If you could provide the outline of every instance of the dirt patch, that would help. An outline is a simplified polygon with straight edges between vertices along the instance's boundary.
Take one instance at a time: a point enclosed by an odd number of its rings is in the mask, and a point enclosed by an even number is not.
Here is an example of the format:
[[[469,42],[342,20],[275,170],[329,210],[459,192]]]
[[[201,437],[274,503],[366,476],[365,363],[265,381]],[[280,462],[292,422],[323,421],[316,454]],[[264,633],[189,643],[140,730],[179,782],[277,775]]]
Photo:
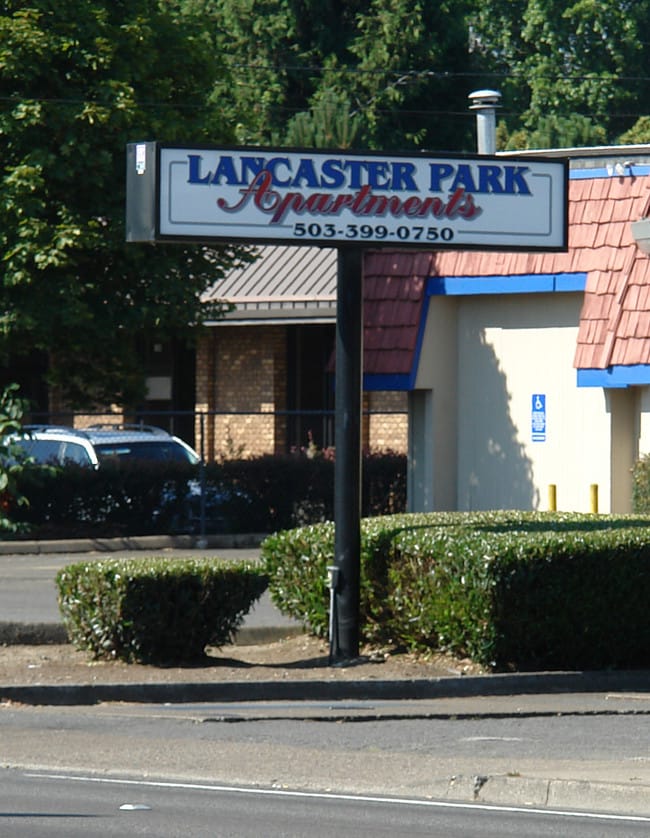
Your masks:
[[[266,680],[317,680],[420,679],[479,674],[483,671],[468,660],[460,660],[444,655],[420,656],[377,649],[363,649],[359,659],[346,665],[330,665],[328,644],[323,640],[306,635],[298,635],[274,642],[258,645],[233,645],[217,649],[208,649],[204,661],[190,666],[166,667],[137,664],[127,664],[117,661],[93,661],[86,652],[78,651],[68,644],[23,646],[11,645],[0,647],[0,685],[55,684],[155,683]]]

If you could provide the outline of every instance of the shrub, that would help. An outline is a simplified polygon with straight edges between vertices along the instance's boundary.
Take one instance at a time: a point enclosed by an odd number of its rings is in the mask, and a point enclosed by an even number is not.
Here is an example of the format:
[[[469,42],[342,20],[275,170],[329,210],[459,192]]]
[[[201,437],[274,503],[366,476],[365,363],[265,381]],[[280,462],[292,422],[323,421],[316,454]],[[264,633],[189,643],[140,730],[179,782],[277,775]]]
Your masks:
[[[180,515],[182,499],[186,496],[188,483],[196,473],[193,467],[180,464],[138,463],[115,465],[109,463],[96,470],[69,463],[65,468],[32,466],[23,471],[20,480],[20,488],[29,500],[29,507],[21,512],[21,518],[32,527],[32,535],[42,537],[104,537],[124,535],[143,535],[170,530],[175,515]],[[175,494],[179,500],[175,503],[166,500]]]
[[[26,459],[23,452],[11,437],[20,430],[22,417],[26,406],[25,402],[18,397],[18,384],[9,384],[0,394],[0,532],[17,532],[24,528],[17,519],[17,511],[28,503],[20,489],[19,480],[24,469]]]
[[[650,454],[646,454],[637,460],[633,469],[633,512],[641,514],[650,514]]]
[[[636,667],[647,664],[650,633],[647,603],[650,592],[650,520],[629,524],[615,519],[601,529],[603,520],[573,520],[571,526],[558,530],[551,519],[540,530],[538,518],[530,529],[522,519],[509,530],[428,533],[417,539],[417,548],[403,539],[399,546],[402,559],[391,568],[393,613],[400,613],[400,637],[411,648],[445,648],[497,669]]]
[[[362,640],[387,642],[420,651],[443,649],[496,669],[647,667],[650,647],[650,517],[570,515],[544,513],[488,512],[392,516],[362,521],[360,627]],[[266,538],[262,546],[272,600],[281,609],[322,635],[327,629],[328,592],[324,581],[327,565],[334,561],[334,531],[313,526]]]
[[[103,537],[165,533],[200,532],[199,497],[196,491],[201,479],[201,468],[181,464],[123,463],[118,467],[107,464],[96,470],[71,465],[61,469],[31,467],[19,476],[18,487],[30,504],[16,511],[17,519],[31,528],[31,537]],[[264,456],[248,460],[236,460],[206,464],[204,471],[207,505],[206,532],[249,533],[269,532],[333,519],[334,467],[332,460],[324,457]],[[385,452],[364,457],[363,482],[363,515],[368,516],[403,511],[406,501],[406,457]]]
[[[122,660],[165,664],[194,661],[203,657],[206,645],[220,646],[231,642],[245,615],[267,587],[267,579],[259,567],[246,563],[218,563],[206,559],[178,560],[150,558],[146,559],[113,559],[73,564],[61,569],[56,578],[60,611],[70,640],[77,648],[91,652],[95,658],[117,658]]]
[[[300,621],[317,635],[324,636],[328,631],[329,591],[327,584],[327,567],[334,564],[335,548],[335,530],[332,521],[291,530],[280,531],[267,537],[261,544],[261,554],[269,580],[269,588],[272,600],[281,611]],[[404,520],[414,527],[422,516],[407,516],[391,516],[363,519],[361,529],[361,619],[364,639],[375,639],[392,631],[386,613],[386,588],[389,566],[392,560],[393,538]]]
[[[327,635],[329,598],[326,575],[327,566],[333,564],[334,550],[334,524],[329,522],[318,525],[312,525],[289,531],[281,531],[266,538],[261,545],[261,554],[268,577],[270,594],[273,602],[282,612],[303,623],[310,631],[319,636]]]

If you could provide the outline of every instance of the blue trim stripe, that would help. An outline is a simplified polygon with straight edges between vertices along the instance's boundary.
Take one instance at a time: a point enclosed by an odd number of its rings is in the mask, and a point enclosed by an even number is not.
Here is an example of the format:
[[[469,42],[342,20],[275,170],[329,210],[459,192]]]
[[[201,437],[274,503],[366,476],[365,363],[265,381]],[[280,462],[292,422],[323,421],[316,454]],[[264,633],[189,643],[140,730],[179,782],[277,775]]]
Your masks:
[[[409,391],[414,389],[422,348],[431,296],[455,296],[484,295],[529,293],[583,292],[586,284],[587,273],[559,273],[561,274],[470,277],[430,277],[427,282],[410,374],[364,374],[363,386],[366,391],[390,390],[395,391]]]
[[[429,277],[426,290],[427,296],[443,295],[447,296],[501,294],[575,292],[584,292],[588,275],[584,272],[574,273],[517,275]]]
[[[617,365],[602,369],[577,369],[577,387],[625,388],[630,386],[650,384],[650,365],[637,364],[628,366]]]
[[[650,166],[645,164],[635,164],[632,158],[632,165],[625,168],[622,174],[613,169],[603,168],[575,169],[570,169],[569,174],[569,180],[575,180],[605,178],[617,178],[634,176],[634,177],[650,175]],[[618,162],[620,166],[620,160],[624,158],[619,158]]]
[[[413,385],[411,381],[411,375],[403,374],[364,374],[363,379],[363,389],[367,391],[407,391],[413,389]],[[414,369],[417,369],[417,364],[414,364]]]
[[[363,390],[370,390],[379,391],[383,390],[408,391],[415,389],[415,383],[420,360],[423,341],[428,316],[429,298],[425,297],[418,326],[418,332],[411,367],[410,374],[368,374],[363,376]]]

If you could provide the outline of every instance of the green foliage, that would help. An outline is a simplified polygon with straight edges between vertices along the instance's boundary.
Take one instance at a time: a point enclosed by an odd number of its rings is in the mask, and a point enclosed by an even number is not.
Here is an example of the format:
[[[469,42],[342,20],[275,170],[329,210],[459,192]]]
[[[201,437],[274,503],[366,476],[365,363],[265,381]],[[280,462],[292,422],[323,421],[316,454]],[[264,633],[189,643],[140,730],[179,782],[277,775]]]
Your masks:
[[[648,95],[647,69],[650,48],[645,35],[650,18],[650,1],[584,0],[564,4],[542,0],[452,0],[430,4],[421,0],[302,0],[179,0],[178,7],[204,21],[227,71],[215,83],[213,97],[241,143],[286,144],[394,149],[418,147],[442,150],[475,150],[473,121],[467,111],[467,93],[480,87],[495,87],[503,93],[504,131],[511,140],[507,148],[591,145],[614,140],[644,110]]]
[[[210,100],[220,61],[211,47],[201,21],[186,15],[179,19],[165,4],[150,0],[128,2],[72,0],[56,4],[43,0],[4,3],[0,15],[0,240],[0,361],[38,350],[53,351],[50,378],[73,407],[92,407],[117,401],[131,403],[144,395],[144,375],[134,348],[136,336],[189,338],[205,317],[219,316],[220,306],[211,311],[200,303],[200,295],[234,262],[236,252],[230,247],[125,246],[125,143],[139,139],[179,142],[229,142],[233,135]]]
[[[347,97],[325,90],[322,95],[316,94],[317,101],[312,104],[309,112],[303,111],[296,115],[288,124],[286,134],[286,142],[289,146],[323,148],[337,148],[341,149],[354,147],[359,128],[359,117],[351,115],[352,108]]]
[[[245,563],[218,563],[207,559],[179,560],[151,558],[147,559],[115,559],[74,564],[63,568],[56,576],[60,612],[70,640],[78,649],[90,651],[94,657],[161,664],[196,662],[202,658],[207,645],[220,647],[232,641],[244,617],[266,588],[267,580],[258,567]]]
[[[552,114],[545,117],[540,117],[535,124],[535,128],[531,130],[521,129],[516,131],[506,139],[503,148],[510,150],[535,148],[539,149],[581,147],[586,147],[605,144],[607,139],[605,129],[600,125],[596,125],[588,118],[579,114],[573,114],[566,117]]]
[[[122,464],[118,466],[107,464],[96,470],[71,465],[61,468],[30,467],[17,474],[17,488],[29,501],[29,505],[15,511],[15,520],[29,526],[32,538],[106,537],[165,533],[200,532],[199,497],[189,491],[201,481],[201,468],[182,464]],[[334,499],[334,462],[330,457],[293,455],[277,457],[270,456],[208,464],[204,472],[207,502],[206,533],[262,533],[332,519]],[[392,452],[365,454],[363,461],[362,508],[365,517],[404,511],[406,502],[406,457]]]
[[[611,142],[646,108],[648,92],[647,70],[650,45],[645,35],[650,17],[650,4],[645,0],[622,2],[618,0],[579,0],[567,3],[550,2],[546,0],[486,0],[476,5],[471,19],[472,51],[489,75],[498,79],[498,87],[504,95],[503,103],[510,134],[523,128],[527,133],[535,132],[541,120],[552,115],[572,120],[574,114],[581,114],[585,122],[601,128]],[[534,142],[528,147],[545,147]],[[573,144],[566,138],[561,145]]]
[[[636,462],[633,469],[633,495],[632,500],[634,512],[640,514],[650,514],[650,453],[640,457]]]
[[[333,458],[326,456],[311,457],[295,454],[286,456],[264,456],[244,460],[226,461],[219,465],[207,467],[206,474],[225,481],[226,485],[234,485],[245,494],[255,498],[254,508],[248,512],[249,527],[257,522],[254,531],[267,532],[301,525],[334,520],[334,478],[335,464]],[[406,456],[388,451],[382,452],[364,453],[362,465],[362,515],[370,517],[406,510]]]
[[[301,0],[179,0],[178,7],[202,18],[214,39],[214,48],[223,58],[227,71],[215,84],[214,98],[242,144],[292,144],[387,149],[423,148],[456,151],[475,149],[473,121],[467,111],[467,93],[484,86],[503,92],[503,124],[512,148],[587,145],[613,141],[645,111],[649,90],[647,72],[650,44],[645,36],[650,20],[650,0],[575,0],[566,4],[541,0],[449,0],[435,3],[418,0]]]
[[[42,538],[107,537],[150,534],[158,532],[174,532],[174,524],[183,513],[182,502],[166,504],[165,499],[173,492],[181,499],[186,495],[188,481],[197,476],[196,469],[180,464],[139,464],[115,466],[108,464],[97,470],[71,464],[63,468],[44,468],[35,466],[25,469],[21,475],[18,485],[30,504],[19,512],[19,519],[29,525],[31,537]]]
[[[283,612],[300,621],[314,633],[321,636],[327,633],[328,624],[329,592],[327,585],[327,567],[334,564],[334,523],[326,522],[290,530],[280,531],[269,536],[262,542],[261,553],[269,579],[269,588],[273,602]],[[417,526],[419,520],[426,521],[427,517],[398,515],[362,520],[361,537],[361,616],[362,630],[365,640],[383,638],[391,634],[392,626],[387,618],[385,595],[388,569],[393,557],[393,538],[407,520],[409,526]]]
[[[391,567],[391,609],[400,616],[400,638],[412,648],[443,648],[497,669],[536,669],[624,667],[645,665],[650,629],[645,601],[650,592],[650,519],[641,520],[573,518],[559,521],[520,517],[491,526],[480,525],[475,531],[458,530],[430,532],[423,537],[399,542],[399,551],[404,560]]]
[[[618,139],[619,144],[645,144],[650,143],[650,116],[645,115],[638,118],[632,127],[621,135]]]
[[[515,512],[398,515],[362,521],[360,629],[363,638],[426,652],[433,649],[449,651],[495,669],[636,667],[647,665],[650,631],[647,604],[650,594],[650,517],[574,515]],[[327,566],[334,562],[334,532],[317,526],[273,535],[261,545],[271,596],[276,605],[320,635],[327,631],[328,592],[324,581]]]
[[[466,95],[453,78],[454,71],[466,72],[471,61],[466,52],[466,11],[473,3],[460,0],[431,3],[420,0],[305,0],[299,3],[286,0],[187,0],[179,5],[195,13],[199,10],[214,36],[215,46],[231,73],[215,83],[214,97],[229,122],[236,126],[237,140],[244,144],[289,144],[396,149],[418,146],[457,149],[472,141],[467,119],[440,119],[439,110],[446,110],[448,115],[466,109]]]
[[[329,594],[327,586],[327,566],[334,564],[334,523],[326,522],[289,531],[281,531],[266,538],[262,545],[262,557],[269,580],[269,587],[274,604],[284,613],[299,621],[317,636],[327,635],[328,622]]]
[[[11,439],[11,435],[20,430],[22,417],[26,407],[23,400],[18,397],[18,386],[14,384],[7,386],[0,394],[0,532],[16,532],[22,528],[15,519],[15,511],[28,502],[19,488],[19,479],[25,468],[25,458],[23,450]]]

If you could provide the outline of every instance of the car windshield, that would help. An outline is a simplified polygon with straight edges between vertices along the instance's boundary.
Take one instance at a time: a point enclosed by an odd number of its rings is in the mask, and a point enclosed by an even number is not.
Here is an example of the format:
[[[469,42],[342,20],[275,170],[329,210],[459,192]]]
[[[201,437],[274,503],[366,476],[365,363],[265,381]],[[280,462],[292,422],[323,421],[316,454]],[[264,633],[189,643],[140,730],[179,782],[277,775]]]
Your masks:
[[[158,441],[147,441],[95,443],[94,447],[100,462],[111,462],[126,460],[141,460],[161,462],[172,462],[196,464],[199,460],[190,450],[174,441],[156,440]]]

